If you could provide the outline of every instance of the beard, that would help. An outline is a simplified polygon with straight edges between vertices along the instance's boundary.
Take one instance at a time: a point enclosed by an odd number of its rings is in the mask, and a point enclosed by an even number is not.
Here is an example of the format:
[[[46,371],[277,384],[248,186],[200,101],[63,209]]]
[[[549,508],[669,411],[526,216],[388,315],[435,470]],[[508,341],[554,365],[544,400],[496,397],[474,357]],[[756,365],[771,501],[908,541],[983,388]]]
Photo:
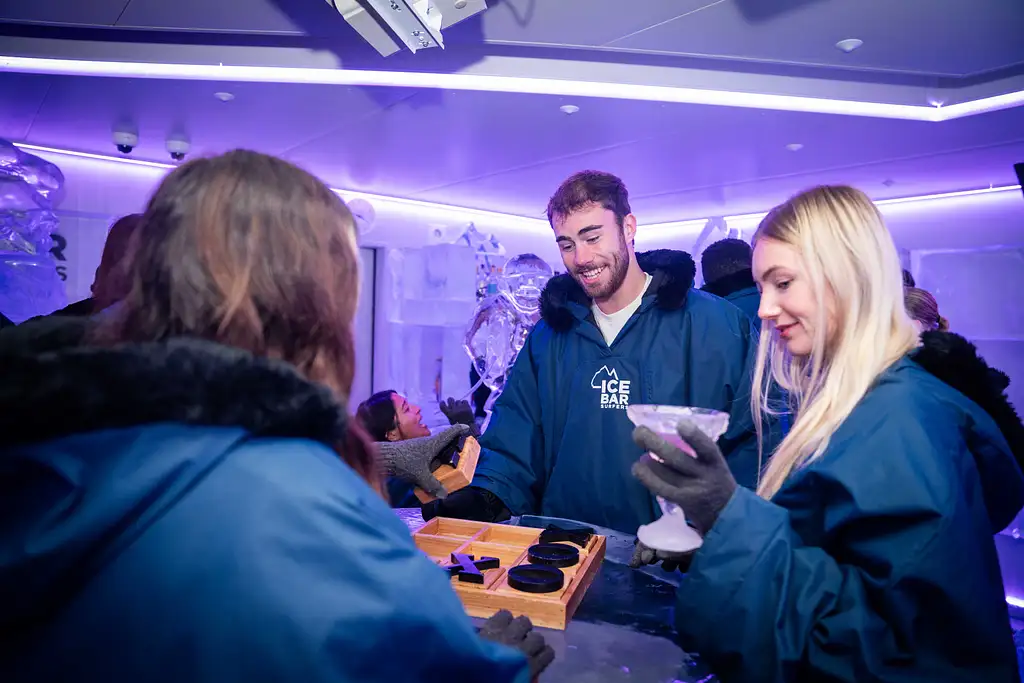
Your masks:
[[[573,277],[584,290],[588,296],[596,301],[606,300],[615,294],[625,281],[629,265],[629,253],[624,237],[620,233],[619,247],[617,251],[611,255],[610,261],[606,265],[608,272],[607,280],[600,280],[596,283],[588,284],[582,279],[581,272],[594,266],[588,266],[584,268],[578,268],[573,271]]]

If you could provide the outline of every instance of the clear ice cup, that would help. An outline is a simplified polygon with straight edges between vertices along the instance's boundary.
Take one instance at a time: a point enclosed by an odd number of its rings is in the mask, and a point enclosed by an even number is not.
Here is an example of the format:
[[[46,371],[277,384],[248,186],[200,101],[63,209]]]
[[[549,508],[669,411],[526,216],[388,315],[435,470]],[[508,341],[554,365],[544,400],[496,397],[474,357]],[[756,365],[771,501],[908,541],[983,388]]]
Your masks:
[[[694,424],[713,441],[717,441],[728,428],[729,415],[723,412],[697,407],[662,405],[629,405],[627,409],[627,415],[634,425],[646,427],[690,455],[695,456],[692,448],[681,439],[677,431],[677,425],[684,421]],[[643,525],[636,531],[639,541],[650,548],[667,552],[690,552],[700,547],[703,541],[697,531],[687,524],[685,514],[681,507],[658,496],[657,500],[663,516],[649,524]],[[657,455],[648,453],[653,459],[660,461]]]

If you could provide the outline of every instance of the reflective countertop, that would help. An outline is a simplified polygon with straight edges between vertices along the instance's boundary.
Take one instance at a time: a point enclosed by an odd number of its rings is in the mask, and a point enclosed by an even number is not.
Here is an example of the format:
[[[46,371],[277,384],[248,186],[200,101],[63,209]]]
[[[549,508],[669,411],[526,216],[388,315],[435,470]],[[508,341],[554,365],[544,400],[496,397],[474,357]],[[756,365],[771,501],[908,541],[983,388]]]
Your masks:
[[[634,536],[595,526],[596,533],[607,537],[606,554],[602,567],[566,630],[540,629],[556,652],[556,660],[541,677],[542,681],[556,681],[568,683],[597,683],[627,681],[658,683],[709,683],[715,680],[700,661],[684,652],[673,640],[674,594],[679,575],[666,572],[655,566],[637,570],[627,567],[633,548]],[[567,520],[529,516],[510,520],[510,524],[542,528],[549,523],[570,526],[577,523]],[[424,523],[418,507],[395,510],[411,530],[415,531]]]

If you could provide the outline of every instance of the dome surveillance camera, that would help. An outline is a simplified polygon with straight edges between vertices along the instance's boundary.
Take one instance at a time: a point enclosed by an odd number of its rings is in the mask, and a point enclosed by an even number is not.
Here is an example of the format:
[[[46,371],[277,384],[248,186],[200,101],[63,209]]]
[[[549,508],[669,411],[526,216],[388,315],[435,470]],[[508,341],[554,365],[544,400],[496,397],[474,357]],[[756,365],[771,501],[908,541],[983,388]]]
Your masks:
[[[137,133],[124,130],[115,130],[113,133],[113,142],[118,150],[123,154],[131,154],[139,140]]]
[[[179,137],[166,139],[166,148],[171,157],[174,161],[183,161],[190,149],[190,142],[186,139]]]

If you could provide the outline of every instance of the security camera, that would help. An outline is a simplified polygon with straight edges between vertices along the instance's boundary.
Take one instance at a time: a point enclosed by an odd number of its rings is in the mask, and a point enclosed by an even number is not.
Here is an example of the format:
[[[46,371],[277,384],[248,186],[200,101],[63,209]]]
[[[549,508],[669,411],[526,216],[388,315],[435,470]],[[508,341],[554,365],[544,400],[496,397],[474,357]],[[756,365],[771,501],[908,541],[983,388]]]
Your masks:
[[[171,157],[174,161],[182,161],[190,150],[190,142],[186,139],[179,137],[166,139],[166,148]]]
[[[115,130],[113,133],[113,141],[118,151],[124,154],[131,154],[135,147],[139,143],[139,138],[137,133],[131,131],[121,130]]]

